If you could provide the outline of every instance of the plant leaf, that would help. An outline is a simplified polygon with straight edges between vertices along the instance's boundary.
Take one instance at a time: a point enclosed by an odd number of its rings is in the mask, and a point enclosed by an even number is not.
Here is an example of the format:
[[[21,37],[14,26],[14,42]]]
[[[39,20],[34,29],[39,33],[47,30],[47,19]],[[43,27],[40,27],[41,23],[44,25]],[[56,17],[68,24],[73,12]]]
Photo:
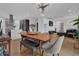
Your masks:
[[[72,20],[74,21],[72,22],[79,21],[79,19],[74,19],[76,20]]]
[[[72,25],[79,25],[79,22],[77,22]]]

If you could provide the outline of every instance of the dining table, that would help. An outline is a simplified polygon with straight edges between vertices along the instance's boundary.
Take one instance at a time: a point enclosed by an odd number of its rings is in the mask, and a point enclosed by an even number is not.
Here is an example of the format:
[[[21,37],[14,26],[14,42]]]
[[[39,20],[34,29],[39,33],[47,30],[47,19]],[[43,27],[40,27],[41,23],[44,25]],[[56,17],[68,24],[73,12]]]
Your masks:
[[[44,33],[34,32],[21,32],[20,34],[22,38],[23,41],[23,38],[27,37],[32,39],[35,40],[39,41],[39,47],[40,55],[42,55],[42,44],[43,42],[47,42],[50,41],[48,42],[53,41],[54,42],[56,40],[57,36],[56,32],[55,34],[53,34],[49,35],[48,33]],[[51,39],[52,39],[52,40],[51,41]]]

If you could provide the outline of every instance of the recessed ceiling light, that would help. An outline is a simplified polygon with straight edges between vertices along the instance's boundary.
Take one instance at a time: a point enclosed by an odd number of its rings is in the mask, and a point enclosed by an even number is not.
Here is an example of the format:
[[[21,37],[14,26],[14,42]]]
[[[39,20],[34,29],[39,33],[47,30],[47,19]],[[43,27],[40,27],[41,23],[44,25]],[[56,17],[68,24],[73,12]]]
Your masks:
[[[69,9],[68,12],[71,13],[73,11]]]
[[[72,10],[70,8],[68,11],[69,15],[72,15]]]

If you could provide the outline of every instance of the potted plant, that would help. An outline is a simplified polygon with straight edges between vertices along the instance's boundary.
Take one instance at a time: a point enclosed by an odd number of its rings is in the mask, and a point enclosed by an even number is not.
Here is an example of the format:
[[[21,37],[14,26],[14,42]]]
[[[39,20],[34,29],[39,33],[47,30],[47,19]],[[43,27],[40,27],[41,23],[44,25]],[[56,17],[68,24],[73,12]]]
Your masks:
[[[74,44],[74,48],[78,48],[79,50],[79,15],[78,18],[73,21],[75,23],[72,25],[76,25],[78,29],[76,35],[75,34],[74,39],[76,39],[76,43]]]

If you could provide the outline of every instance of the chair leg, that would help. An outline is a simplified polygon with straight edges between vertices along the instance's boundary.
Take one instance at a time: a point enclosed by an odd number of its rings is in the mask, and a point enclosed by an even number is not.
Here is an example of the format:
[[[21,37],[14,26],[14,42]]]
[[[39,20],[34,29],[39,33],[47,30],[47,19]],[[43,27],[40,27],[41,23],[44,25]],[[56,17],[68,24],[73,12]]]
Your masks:
[[[32,51],[32,55],[35,56],[35,53],[33,49]]]
[[[20,53],[21,51],[22,44],[20,42]]]
[[[44,50],[42,50],[42,57],[44,54]]]

